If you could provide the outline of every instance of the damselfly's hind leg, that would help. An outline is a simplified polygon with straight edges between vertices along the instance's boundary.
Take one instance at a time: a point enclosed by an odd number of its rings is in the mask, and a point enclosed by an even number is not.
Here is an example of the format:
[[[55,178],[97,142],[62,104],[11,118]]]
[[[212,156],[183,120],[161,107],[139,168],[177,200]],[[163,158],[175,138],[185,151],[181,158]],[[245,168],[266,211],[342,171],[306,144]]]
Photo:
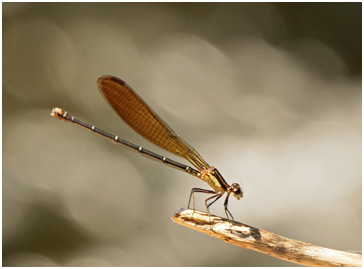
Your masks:
[[[215,192],[215,195],[212,196],[206,199],[205,202],[206,207],[208,215],[209,215],[210,225],[212,225],[211,217],[210,214],[209,207],[219,199],[221,198],[223,194],[219,193],[216,194],[217,193]],[[210,201],[211,199],[215,199],[212,202],[208,203],[209,199]]]
[[[198,188],[193,188],[190,195],[188,204],[188,208],[190,208],[191,203],[191,199],[192,199],[193,211],[195,210],[195,206],[194,195],[195,192],[211,194],[215,194],[205,200],[205,205],[209,216],[210,224],[212,224],[209,207],[219,199],[223,196],[223,193],[216,193],[215,191]],[[234,219],[229,209],[228,208],[228,202],[230,194],[231,193],[227,193],[227,195],[224,201],[224,208],[227,219],[231,225],[234,220]],[[211,202],[209,202],[209,200],[213,200],[211,199],[215,199]]]
[[[195,210],[194,193],[197,192],[211,194],[215,194],[205,200],[205,205],[209,216],[210,224],[212,224],[211,219],[209,208],[212,204],[216,202],[219,198],[221,198],[223,194],[221,193],[216,193],[216,192],[212,190],[208,190],[199,188],[193,188],[191,191],[190,198],[189,196],[188,208],[190,208],[191,200],[192,199],[193,208],[193,212]],[[211,202],[207,202],[212,199],[215,199]]]
[[[198,188],[193,188],[191,191],[189,199],[188,206],[187,208],[190,209],[191,199],[192,199],[193,208],[191,209],[195,210],[195,206],[194,195],[195,192],[205,193],[212,194],[216,194],[216,192],[211,190],[209,190]]]

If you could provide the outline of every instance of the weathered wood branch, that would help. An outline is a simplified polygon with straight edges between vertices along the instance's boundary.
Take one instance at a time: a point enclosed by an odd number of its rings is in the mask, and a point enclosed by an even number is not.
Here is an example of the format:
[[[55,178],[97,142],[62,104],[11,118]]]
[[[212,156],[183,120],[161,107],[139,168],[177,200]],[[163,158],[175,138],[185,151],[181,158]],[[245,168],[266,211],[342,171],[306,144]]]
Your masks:
[[[204,233],[222,240],[228,243],[244,248],[260,252],[280,259],[307,266],[341,266],[360,267],[362,263],[362,255],[350,252],[342,251],[321,247],[308,243],[291,239],[263,230],[234,221],[230,222],[226,219],[212,215],[209,217],[207,213],[189,209],[181,209],[173,215],[172,220],[177,223]]]

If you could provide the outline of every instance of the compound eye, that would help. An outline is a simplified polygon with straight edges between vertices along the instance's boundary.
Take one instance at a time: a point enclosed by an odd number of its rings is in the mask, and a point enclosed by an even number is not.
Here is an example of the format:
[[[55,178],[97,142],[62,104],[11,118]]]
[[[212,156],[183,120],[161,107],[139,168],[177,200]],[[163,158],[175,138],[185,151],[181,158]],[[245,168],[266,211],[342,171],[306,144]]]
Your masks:
[[[243,194],[239,185],[240,184],[234,183],[231,186],[231,190],[233,194],[236,199],[240,199],[243,195]]]

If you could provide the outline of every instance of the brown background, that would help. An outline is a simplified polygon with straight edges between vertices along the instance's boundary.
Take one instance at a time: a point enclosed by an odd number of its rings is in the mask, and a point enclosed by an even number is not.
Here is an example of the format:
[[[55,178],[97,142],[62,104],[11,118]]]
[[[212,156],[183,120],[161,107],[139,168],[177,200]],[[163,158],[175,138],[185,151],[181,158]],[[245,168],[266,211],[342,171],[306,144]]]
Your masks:
[[[3,3],[3,266],[293,266],[288,263],[254,252],[238,248],[175,224],[169,219],[176,208],[185,207],[192,187],[208,187],[205,183],[178,171],[152,162],[75,126],[61,122],[48,116],[53,106],[62,107],[79,118],[130,141],[171,157],[136,134],[118,118],[96,90],[96,79],[101,75],[112,74],[125,80],[187,141],[211,164],[217,167],[229,183],[239,182],[246,193],[242,200],[230,199],[230,210],[238,221],[292,238],[335,249],[346,250],[361,250],[361,3],[290,4],[244,3],[224,4],[178,3],[166,4],[144,3],[55,3]],[[223,215],[222,202],[211,207],[212,213]],[[198,209],[204,209],[202,194],[198,199]]]

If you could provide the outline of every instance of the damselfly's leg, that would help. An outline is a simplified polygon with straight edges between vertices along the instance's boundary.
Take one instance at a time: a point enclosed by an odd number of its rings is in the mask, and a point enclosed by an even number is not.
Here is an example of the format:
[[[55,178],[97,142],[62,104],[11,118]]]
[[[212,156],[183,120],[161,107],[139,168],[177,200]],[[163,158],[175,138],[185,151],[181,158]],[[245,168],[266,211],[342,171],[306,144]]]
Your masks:
[[[234,222],[234,219],[232,215],[227,206],[228,206],[228,201],[230,193],[227,193],[227,195],[225,199],[224,204],[225,211],[227,218],[231,224],[231,222],[229,216],[229,214],[231,218]]]
[[[188,204],[188,210],[190,207],[191,199],[192,197],[193,205],[193,210],[195,210],[194,193],[197,192],[203,193],[216,194],[216,192],[211,190],[209,190],[198,188],[193,188],[191,191]]]
[[[209,217],[210,223],[212,226],[212,223],[210,215],[209,207],[215,202],[222,197],[223,194],[219,193],[216,194],[206,199],[205,202],[206,207]],[[213,201],[208,204],[207,202],[212,199],[213,199],[214,199]]]

